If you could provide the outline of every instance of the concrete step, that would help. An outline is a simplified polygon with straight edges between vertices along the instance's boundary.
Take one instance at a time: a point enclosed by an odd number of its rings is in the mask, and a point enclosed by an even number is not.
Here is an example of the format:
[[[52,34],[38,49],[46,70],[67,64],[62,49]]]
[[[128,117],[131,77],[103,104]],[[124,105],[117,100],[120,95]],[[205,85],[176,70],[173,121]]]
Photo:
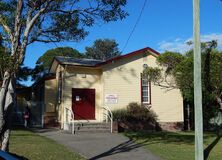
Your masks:
[[[90,133],[94,132],[99,133],[104,132],[109,133],[110,131],[110,129],[82,129],[78,130],[75,130],[76,133],[86,132],[90,132]]]
[[[75,123],[75,131],[76,133],[81,132],[110,132],[111,127],[110,124],[111,123]],[[69,132],[71,133],[72,128],[71,124],[68,131]]]
[[[106,122],[102,123],[93,123],[87,122],[89,123],[75,123],[75,125],[88,126],[110,126],[110,123],[104,123]]]

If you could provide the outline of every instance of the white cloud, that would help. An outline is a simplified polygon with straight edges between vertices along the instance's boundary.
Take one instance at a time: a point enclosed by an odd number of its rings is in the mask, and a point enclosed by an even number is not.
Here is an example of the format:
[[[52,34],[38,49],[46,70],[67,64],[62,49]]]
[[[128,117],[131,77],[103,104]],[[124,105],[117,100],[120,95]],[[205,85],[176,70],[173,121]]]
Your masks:
[[[158,44],[159,46],[160,53],[161,52],[163,52],[167,50],[168,51],[172,51],[177,52],[184,53],[192,48],[192,46],[190,46],[186,43],[193,40],[192,39],[192,38],[183,39],[179,38],[174,39],[176,40],[167,41],[163,41]],[[218,44],[218,49],[222,49],[222,33],[216,34],[218,33],[214,33],[210,34],[206,34],[201,36],[201,40],[202,42],[206,42],[214,40],[216,40]]]
[[[222,33],[220,34],[213,33],[211,34],[201,36],[201,40],[204,42],[210,41],[213,40],[217,40],[218,46],[218,48],[222,48]]]

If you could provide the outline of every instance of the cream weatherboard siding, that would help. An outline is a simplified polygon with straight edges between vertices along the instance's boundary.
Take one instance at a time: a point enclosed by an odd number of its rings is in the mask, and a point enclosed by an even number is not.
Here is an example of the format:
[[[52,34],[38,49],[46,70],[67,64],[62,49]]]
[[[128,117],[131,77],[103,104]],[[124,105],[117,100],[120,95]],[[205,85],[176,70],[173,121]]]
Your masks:
[[[45,83],[45,91],[44,95],[45,103],[45,112],[55,112],[57,100],[57,80],[55,79],[49,79],[51,80],[46,80]]]
[[[65,69],[64,79],[63,94],[64,102],[63,104],[65,108],[72,109],[72,88],[78,88],[95,89],[95,96],[96,98],[95,103],[96,101],[95,108],[95,116],[96,120],[89,120],[92,121],[102,121],[102,108],[101,110],[102,102],[102,92],[101,75],[101,71],[100,69],[96,69],[80,67],[70,67],[70,66]],[[85,121],[87,120],[83,120],[81,121]]]
[[[124,108],[131,102],[136,102],[141,103],[141,83],[140,76],[143,70],[143,64],[147,64],[148,66],[153,67],[157,66],[156,62],[156,58],[153,54],[149,54],[145,53],[143,54],[138,54],[133,56],[118,60],[104,66],[103,69],[103,81],[104,85],[103,92],[104,96],[107,94],[117,94],[118,98],[118,103],[114,104],[105,104],[105,100],[103,100],[103,105],[107,105],[113,110]],[[160,122],[183,122],[183,100],[179,91],[180,90],[173,90],[167,91],[157,86],[151,85],[151,107],[157,114]]]
[[[121,109],[119,108],[124,108],[131,102],[141,102],[141,94],[140,87],[141,89],[140,78],[140,74],[142,73],[143,63],[143,56],[144,55],[140,54],[138,55],[132,56],[125,59],[121,59],[106,65],[103,68],[103,74],[104,92],[104,96],[107,94],[117,94],[118,98],[118,103],[114,104],[105,104],[105,100],[103,100],[104,104],[108,106],[112,110]]]
[[[57,115],[56,112],[57,96],[57,81],[54,77],[53,79],[45,80],[45,84],[44,97],[44,125],[47,125],[53,122],[53,123],[55,122],[57,118],[56,119]]]

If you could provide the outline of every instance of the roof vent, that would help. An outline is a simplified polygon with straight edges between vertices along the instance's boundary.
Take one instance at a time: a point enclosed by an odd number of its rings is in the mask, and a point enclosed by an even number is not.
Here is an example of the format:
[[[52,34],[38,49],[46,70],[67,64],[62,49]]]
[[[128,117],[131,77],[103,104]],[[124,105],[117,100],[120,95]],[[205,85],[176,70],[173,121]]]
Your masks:
[[[148,65],[147,64],[143,64],[143,68],[146,69],[148,68]]]

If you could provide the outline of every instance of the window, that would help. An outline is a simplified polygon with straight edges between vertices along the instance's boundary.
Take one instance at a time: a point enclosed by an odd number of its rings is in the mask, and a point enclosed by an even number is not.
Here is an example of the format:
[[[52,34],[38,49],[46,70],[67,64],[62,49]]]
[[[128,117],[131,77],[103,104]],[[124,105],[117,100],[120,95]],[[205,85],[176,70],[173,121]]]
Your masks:
[[[151,103],[150,100],[150,83],[147,79],[141,78],[141,100],[143,104],[150,104]]]

